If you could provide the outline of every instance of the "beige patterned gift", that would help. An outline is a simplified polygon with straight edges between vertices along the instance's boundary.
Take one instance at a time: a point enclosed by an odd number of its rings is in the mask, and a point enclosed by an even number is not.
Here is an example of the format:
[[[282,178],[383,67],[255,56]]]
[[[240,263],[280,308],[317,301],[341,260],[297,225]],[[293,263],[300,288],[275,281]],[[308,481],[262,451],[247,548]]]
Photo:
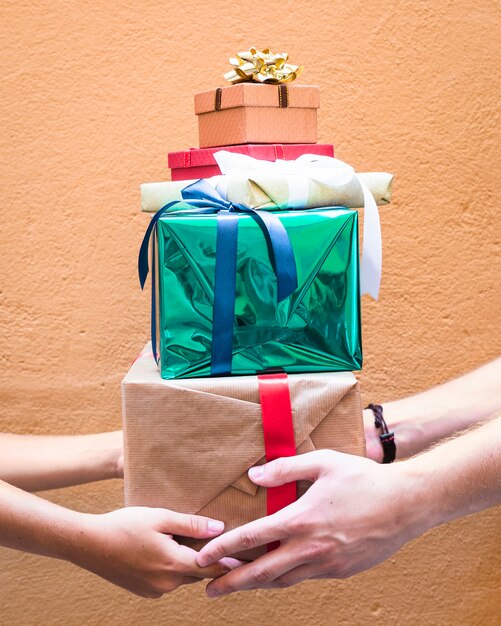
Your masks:
[[[304,183],[307,188],[307,196],[303,208],[314,208],[339,205],[351,208],[364,207],[364,199],[360,180],[364,182],[378,205],[388,204],[391,199],[391,187],[394,175],[383,172],[371,172],[369,173],[359,173],[349,181],[335,184],[330,184],[306,177]],[[206,179],[216,187],[224,186],[227,201],[243,204],[252,208],[265,208],[270,209],[287,206],[291,193],[291,177],[283,174],[268,174],[255,172],[250,174],[236,173]],[[146,212],[155,212],[169,202],[182,199],[182,189],[195,181],[185,180],[141,184],[141,209]]]
[[[122,384],[123,415],[125,454],[125,504],[168,508],[185,513],[197,513],[223,520],[227,530],[266,515],[267,491],[251,482],[246,474],[249,468],[265,461],[264,437],[257,376],[165,380],[161,379],[149,346],[131,367]],[[298,454],[324,448],[360,455],[366,454],[359,387],[354,375],[348,371],[334,373],[288,375],[295,445]],[[259,549],[240,555],[245,558],[254,558],[263,551]],[[297,496],[303,494],[309,484],[299,482]],[[198,548],[202,542],[190,539],[183,542]]]

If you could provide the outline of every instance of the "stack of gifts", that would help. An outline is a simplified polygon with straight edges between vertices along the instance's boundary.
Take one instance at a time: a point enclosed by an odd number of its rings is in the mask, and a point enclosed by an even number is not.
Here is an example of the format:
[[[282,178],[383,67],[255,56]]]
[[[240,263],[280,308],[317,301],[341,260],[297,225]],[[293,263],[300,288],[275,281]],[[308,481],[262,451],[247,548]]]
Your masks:
[[[199,123],[200,148],[168,155],[173,180],[141,186],[142,210],[153,214],[141,246],[138,265],[141,287],[151,274],[151,341],[134,363],[122,383],[125,453],[125,497],[127,505],[161,506],[185,513],[198,513],[225,521],[226,530],[279,510],[303,494],[309,485],[301,483],[266,489],[254,485],[247,476],[249,467],[277,458],[325,448],[361,455],[365,453],[360,393],[352,371],[362,369],[360,294],[368,293],[377,299],[381,269],[381,238],[377,204],[389,203],[392,175],[384,173],[356,173],[350,166],[335,159],[333,145],[317,144],[316,120],[319,103],[319,87],[290,84],[303,69],[288,63],[287,55],[252,49],[231,60],[234,69],[225,76],[232,85],[195,95],[195,109]],[[358,208],[364,208],[364,238],[360,261],[358,238]],[[244,558],[256,558],[261,549],[238,555]],[[184,538],[186,544],[200,548],[201,542]]]

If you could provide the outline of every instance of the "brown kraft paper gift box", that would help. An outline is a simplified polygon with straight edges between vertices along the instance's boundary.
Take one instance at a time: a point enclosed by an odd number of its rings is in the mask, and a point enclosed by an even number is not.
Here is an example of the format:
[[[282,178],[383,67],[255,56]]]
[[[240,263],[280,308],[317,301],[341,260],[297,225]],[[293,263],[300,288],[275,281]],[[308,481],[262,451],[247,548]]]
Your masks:
[[[122,382],[122,403],[123,409],[125,506],[165,507],[183,513],[195,513],[223,520],[228,530],[266,515],[266,489],[255,485],[247,476],[248,468],[265,461],[263,436],[257,376],[165,380],[161,378],[148,346],[132,366]],[[288,375],[296,443],[298,454],[320,449],[330,449],[365,456],[365,446],[360,395],[357,381],[351,372]],[[265,551],[265,547],[237,555],[246,559],[256,558]],[[198,540],[180,539],[184,543],[198,549],[206,542]],[[307,490],[309,483],[298,483],[298,497]]]
[[[319,90],[317,86],[300,85],[241,83],[203,92],[195,95],[195,112],[198,116],[200,148],[252,143],[284,144],[293,143],[317,143],[317,110],[319,106]]]

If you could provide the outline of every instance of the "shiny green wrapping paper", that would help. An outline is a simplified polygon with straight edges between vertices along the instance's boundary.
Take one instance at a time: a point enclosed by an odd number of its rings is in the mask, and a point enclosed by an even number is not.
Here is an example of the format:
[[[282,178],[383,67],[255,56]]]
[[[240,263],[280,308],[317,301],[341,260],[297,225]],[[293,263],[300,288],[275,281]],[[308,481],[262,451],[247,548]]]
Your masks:
[[[358,214],[354,210],[335,208],[301,211],[281,211],[276,213],[289,234],[295,256],[298,276],[298,289],[288,298],[277,304],[276,278],[269,259],[266,241],[260,228],[250,216],[241,213],[239,222],[232,375],[252,375],[271,368],[280,368],[290,373],[353,370],[361,369],[362,360],[359,285]],[[166,214],[157,223],[160,357],[161,376],[166,379],[210,376],[217,215]]]

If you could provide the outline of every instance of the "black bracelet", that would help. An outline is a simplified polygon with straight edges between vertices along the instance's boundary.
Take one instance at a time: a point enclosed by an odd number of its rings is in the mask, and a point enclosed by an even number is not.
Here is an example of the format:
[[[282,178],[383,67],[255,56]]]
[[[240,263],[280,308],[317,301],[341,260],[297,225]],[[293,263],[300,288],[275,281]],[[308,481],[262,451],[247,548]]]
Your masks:
[[[374,422],[377,429],[381,429],[379,436],[383,449],[383,457],[382,464],[392,463],[396,457],[396,446],[394,432],[389,431],[383,416],[383,407],[380,405],[371,403],[365,408],[372,410],[375,420]]]

